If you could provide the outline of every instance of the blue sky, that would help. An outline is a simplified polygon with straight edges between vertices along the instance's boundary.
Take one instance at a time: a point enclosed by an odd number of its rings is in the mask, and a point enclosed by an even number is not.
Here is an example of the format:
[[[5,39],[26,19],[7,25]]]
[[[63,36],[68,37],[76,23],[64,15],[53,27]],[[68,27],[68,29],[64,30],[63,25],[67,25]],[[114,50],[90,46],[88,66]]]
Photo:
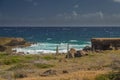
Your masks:
[[[12,25],[23,25],[40,26],[61,26],[66,25],[71,26],[90,25],[120,25],[120,0],[0,0],[0,25],[7,25],[11,26]]]

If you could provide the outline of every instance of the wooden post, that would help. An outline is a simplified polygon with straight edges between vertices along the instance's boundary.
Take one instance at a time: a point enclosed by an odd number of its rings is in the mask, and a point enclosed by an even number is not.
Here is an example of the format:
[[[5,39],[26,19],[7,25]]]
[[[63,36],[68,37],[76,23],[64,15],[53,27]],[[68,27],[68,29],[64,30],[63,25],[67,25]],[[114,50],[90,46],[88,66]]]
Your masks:
[[[58,44],[56,47],[56,55],[58,55],[59,51]]]
[[[69,42],[67,45],[67,58],[69,58]]]

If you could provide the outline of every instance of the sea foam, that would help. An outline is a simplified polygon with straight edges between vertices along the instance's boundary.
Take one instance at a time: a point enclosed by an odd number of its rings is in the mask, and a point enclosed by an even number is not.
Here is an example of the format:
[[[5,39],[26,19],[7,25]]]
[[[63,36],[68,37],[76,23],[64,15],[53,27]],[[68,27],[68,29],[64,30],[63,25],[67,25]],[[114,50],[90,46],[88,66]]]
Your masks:
[[[67,51],[67,43],[59,43],[61,44],[55,43],[37,43],[35,44],[34,44],[28,47],[24,48],[16,48],[12,49],[17,51],[15,52],[23,52],[27,54],[27,53],[32,54],[45,53],[56,53],[56,48],[58,45],[59,53],[66,53]],[[77,50],[81,50],[86,46],[88,45],[89,46],[91,45],[87,43],[88,44],[69,44],[69,48],[75,48]]]

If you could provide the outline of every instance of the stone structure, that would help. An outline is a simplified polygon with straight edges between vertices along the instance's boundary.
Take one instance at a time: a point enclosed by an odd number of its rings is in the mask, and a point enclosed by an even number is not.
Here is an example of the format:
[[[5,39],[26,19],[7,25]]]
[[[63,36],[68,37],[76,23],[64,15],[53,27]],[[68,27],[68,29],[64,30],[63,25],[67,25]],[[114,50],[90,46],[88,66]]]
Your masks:
[[[91,40],[92,46],[92,50],[96,50],[94,51],[99,50],[116,50],[120,49],[120,38],[92,38]]]

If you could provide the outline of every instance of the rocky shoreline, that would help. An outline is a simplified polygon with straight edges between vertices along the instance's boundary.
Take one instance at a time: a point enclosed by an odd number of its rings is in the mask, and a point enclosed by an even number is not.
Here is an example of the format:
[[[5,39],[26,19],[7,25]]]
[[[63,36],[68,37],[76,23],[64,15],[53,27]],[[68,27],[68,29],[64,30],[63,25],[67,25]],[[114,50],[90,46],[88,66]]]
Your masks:
[[[24,38],[19,38],[11,37],[13,38],[9,37],[0,37],[0,52],[4,52],[11,53],[12,52],[12,48],[21,47],[26,47],[31,45],[32,43],[31,42],[27,42]]]

